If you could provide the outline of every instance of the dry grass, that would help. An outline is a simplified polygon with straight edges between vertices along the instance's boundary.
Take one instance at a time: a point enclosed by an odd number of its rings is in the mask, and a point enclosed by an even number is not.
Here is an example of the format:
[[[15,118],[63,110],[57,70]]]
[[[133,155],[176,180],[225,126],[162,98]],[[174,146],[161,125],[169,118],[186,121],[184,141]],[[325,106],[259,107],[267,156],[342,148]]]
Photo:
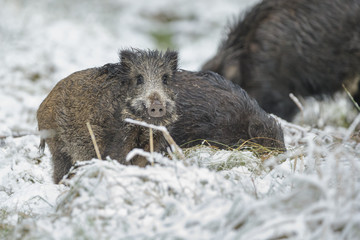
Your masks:
[[[99,160],[103,160],[101,158],[101,155],[97,144],[96,139],[90,124],[89,122],[86,122],[86,125],[90,134],[94,147],[97,157]]]
[[[253,138],[246,140],[239,140],[240,144],[235,145],[231,146],[215,141],[208,140],[204,139],[201,139],[193,140],[183,144],[182,146],[185,146],[190,144],[194,142],[200,142],[202,143],[197,145],[200,145],[207,146],[215,149],[216,150],[222,149],[230,151],[250,151],[256,156],[264,160],[272,156],[276,156],[285,152],[281,149],[274,148],[263,146],[255,142],[254,141],[254,140],[261,139],[266,139],[263,137],[256,137],[258,138]],[[274,139],[273,139],[265,138],[274,141],[278,141]]]
[[[151,167],[143,168],[122,165],[108,159],[104,161],[95,160],[79,163],[79,167],[71,170],[77,173],[72,178],[67,180],[67,187],[58,198],[54,214],[46,214],[21,221],[15,230],[4,224],[3,233],[12,232],[27,239],[46,239],[56,234],[65,238],[95,239],[119,236],[129,239],[293,239],[356,239],[360,226],[357,219],[360,184],[358,180],[359,166],[358,148],[353,139],[345,137],[353,130],[337,132],[313,129],[281,121],[287,141],[288,151],[280,154],[272,149],[267,149],[248,141],[238,146],[230,147],[207,141],[200,145],[183,149],[184,160],[179,161],[176,157],[172,160],[157,153],[153,153],[155,164]]]

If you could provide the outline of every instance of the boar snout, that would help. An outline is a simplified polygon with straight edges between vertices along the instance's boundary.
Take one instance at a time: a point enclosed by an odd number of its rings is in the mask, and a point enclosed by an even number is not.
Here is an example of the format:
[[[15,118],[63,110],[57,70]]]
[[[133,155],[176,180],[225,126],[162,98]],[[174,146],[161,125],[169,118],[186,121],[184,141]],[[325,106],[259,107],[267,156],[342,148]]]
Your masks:
[[[148,107],[148,112],[149,116],[156,118],[163,117],[166,113],[166,107],[158,100],[154,100],[151,104],[149,108]]]

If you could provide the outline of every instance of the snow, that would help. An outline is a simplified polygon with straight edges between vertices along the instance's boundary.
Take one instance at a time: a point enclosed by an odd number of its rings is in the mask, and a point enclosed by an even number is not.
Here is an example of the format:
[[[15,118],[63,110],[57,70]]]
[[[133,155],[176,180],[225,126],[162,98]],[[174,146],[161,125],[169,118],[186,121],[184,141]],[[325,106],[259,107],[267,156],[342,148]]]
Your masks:
[[[360,239],[360,140],[358,132],[360,116],[344,95],[338,94],[334,100],[329,99],[319,103],[312,99],[303,101],[304,110],[292,124],[278,118],[284,129],[287,152],[278,156],[271,156],[267,159],[259,159],[251,151],[219,150],[205,145],[183,150],[186,159],[181,160],[174,155],[172,160],[158,153],[153,154],[156,164],[144,168],[121,165],[110,159],[85,161],[72,169],[73,177],[58,185],[52,183],[51,155],[46,147],[44,155],[38,152],[39,136],[37,132],[36,111],[40,103],[58,81],[75,71],[117,61],[119,49],[134,47],[145,49],[164,48],[169,45],[180,51],[180,67],[189,70],[196,70],[215,53],[225,25],[245,9],[257,2],[250,0],[226,0],[124,1],[109,0],[101,1],[2,0],[0,11],[0,163],[0,239],[251,239]],[[133,154],[150,155],[138,148]]]

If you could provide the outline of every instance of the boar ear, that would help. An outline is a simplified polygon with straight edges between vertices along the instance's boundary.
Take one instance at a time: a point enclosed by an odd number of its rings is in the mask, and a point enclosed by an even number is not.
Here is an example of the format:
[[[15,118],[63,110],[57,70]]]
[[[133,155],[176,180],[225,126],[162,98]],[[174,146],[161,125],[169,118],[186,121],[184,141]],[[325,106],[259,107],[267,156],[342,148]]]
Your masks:
[[[178,53],[176,51],[172,51],[168,49],[165,53],[164,56],[166,60],[166,62],[168,62],[172,70],[173,71],[177,71],[178,67]]]
[[[126,68],[130,68],[131,64],[131,63],[136,56],[136,55],[133,51],[129,50],[122,50],[119,52],[120,64],[120,65]]]
[[[249,124],[248,130],[249,138],[254,140],[252,141],[255,142],[259,142],[259,140],[261,141],[261,139],[260,139],[257,138],[265,137],[266,128],[264,124],[262,122],[252,119],[250,123]]]

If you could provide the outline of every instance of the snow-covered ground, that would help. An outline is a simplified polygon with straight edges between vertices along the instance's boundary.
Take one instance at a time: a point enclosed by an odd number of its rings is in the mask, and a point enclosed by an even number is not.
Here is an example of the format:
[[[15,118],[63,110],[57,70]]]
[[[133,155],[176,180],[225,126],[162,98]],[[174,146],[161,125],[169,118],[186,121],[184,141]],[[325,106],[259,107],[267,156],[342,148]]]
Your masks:
[[[77,174],[64,185],[52,184],[50,155],[47,148],[43,156],[38,153],[39,137],[36,132],[37,127],[35,115],[38,106],[56,83],[74,71],[118,61],[117,54],[119,49],[131,47],[155,49],[173,48],[179,50],[181,69],[198,70],[201,65],[214,54],[224,32],[224,26],[246,8],[257,2],[252,0],[199,0],[150,1],[110,0],[100,1],[0,0],[0,211],[0,239],[260,239],[360,239],[360,136],[355,134],[355,126],[360,120],[350,102],[342,95],[336,96],[335,101],[328,101],[321,104],[310,100],[306,100],[304,112],[297,117],[296,124],[291,124],[279,119],[284,127],[286,143],[289,150],[286,154],[267,159],[264,163],[250,152],[217,150],[204,146],[185,151],[186,160],[173,160],[157,155],[158,164],[143,169],[133,166],[123,166],[111,161],[93,160],[76,169]]]

